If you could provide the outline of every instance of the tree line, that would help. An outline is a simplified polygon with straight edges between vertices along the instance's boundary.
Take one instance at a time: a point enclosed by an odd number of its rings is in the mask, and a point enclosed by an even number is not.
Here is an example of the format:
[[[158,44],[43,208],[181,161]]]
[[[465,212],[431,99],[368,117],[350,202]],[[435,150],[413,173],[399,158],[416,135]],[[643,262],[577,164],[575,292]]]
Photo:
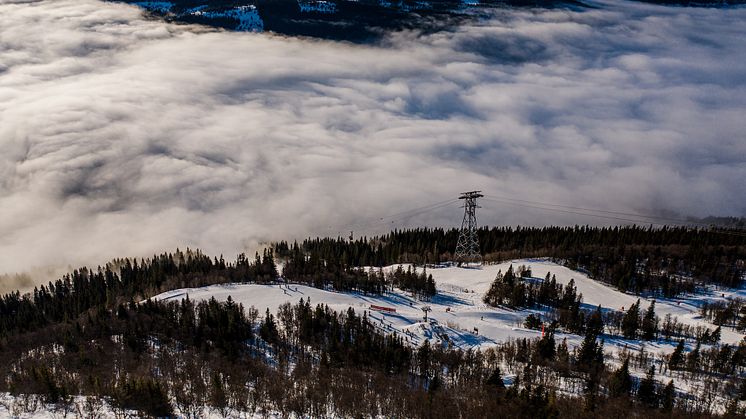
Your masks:
[[[3,336],[36,330],[45,326],[72,319],[96,307],[113,307],[123,302],[137,301],[172,289],[204,286],[232,282],[271,282],[277,280],[278,276],[272,252],[267,251],[251,260],[241,253],[233,263],[226,263],[222,256],[211,258],[198,251],[179,251],[166,253],[147,259],[117,259],[102,267],[95,269],[84,268],[78,269],[47,285],[36,287],[31,293],[25,294],[18,292],[10,293],[0,297],[0,344]]]
[[[606,333],[623,337],[627,339],[641,339],[647,341],[654,341],[660,338],[670,341],[675,338],[691,339],[704,344],[714,344],[719,342],[721,334],[720,325],[713,330],[701,326],[693,327],[682,323],[668,314],[662,322],[655,312],[655,300],[642,312],[639,299],[624,311],[610,310],[601,310],[600,306],[592,310],[582,308],[583,295],[578,292],[573,278],[565,285],[557,283],[556,277],[547,272],[544,279],[534,278],[530,269],[523,265],[514,270],[511,264],[506,272],[499,271],[490,287],[483,297],[485,303],[494,307],[501,306],[516,309],[532,308],[545,310],[544,318],[539,314],[528,314],[524,326],[534,329],[540,329],[544,323],[551,328],[562,328],[571,333],[583,335],[591,329],[595,331],[595,335]]]
[[[480,227],[478,234],[482,256],[487,263],[523,257],[548,257],[573,269],[582,270],[594,279],[604,282],[622,290],[670,297],[693,291],[700,285],[713,284],[734,287],[740,284],[746,272],[746,235],[702,229],[679,227],[664,227],[658,228],[637,226],[609,227],[576,226],[572,227]],[[339,266],[384,266],[403,263],[433,264],[452,260],[459,233],[458,229],[426,228],[397,230],[385,235],[348,240],[343,238],[309,238],[300,243],[279,242],[275,244],[275,254],[280,257],[295,257],[294,252],[300,252],[309,258],[329,262]]]

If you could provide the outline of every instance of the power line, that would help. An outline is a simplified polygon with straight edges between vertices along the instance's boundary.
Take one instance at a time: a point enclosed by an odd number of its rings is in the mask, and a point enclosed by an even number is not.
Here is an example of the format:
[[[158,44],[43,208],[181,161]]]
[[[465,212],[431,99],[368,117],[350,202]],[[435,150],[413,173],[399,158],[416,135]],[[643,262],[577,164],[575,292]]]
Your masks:
[[[608,214],[642,218],[680,223],[695,224],[705,226],[709,226],[707,224],[685,219],[635,213],[588,208],[550,203],[538,201],[524,200],[526,199],[511,198],[502,196],[486,195],[488,197],[510,201],[520,202],[537,205],[541,205],[555,207],[591,212]]]
[[[584,212],[554,208],[536,205],[493,198],[489,197],[485,197],[484,199],[490,201],[511,205],[530,208],[539,209],[547,211],[558,212],[562,213],[580,215],[628,222],[662,225],[667,225],[662,223],[650,222],[648,220],[638,219],[626,218],[609,215],[595,214]]]
[[[390,224],[418,215],[433,211],[456,203],[459,199],[453,198],[448,200],[432,203],[428,205],[394,213],[389,215],[366,220],[352,225],[348,225],[337,230],[341,231],[361,229],[366,229],[385,224]],[[330,225],[329,230],[333,229]]]
[[[582,208],[587,212],[576,211],[529,204],[524,202],[531,202],[524,200],[514,200],[523,202],[515,202],[504,199],[498,199],[491,197],[485,197],[486,200],[503,204],[518,206],[543,210],[598,218],[611,219],[611,220],[628,222],[640,224],[649,224],[661,226],[667,226],[671,224],[652,221],[638,218],[638,219],[620,217],[611,215],[588,213],[595,210]],[[712,228],[712,226],[701,223],[686,221],[677,221],[676,223],[682,227],[692,227],[692,225],[699,227],[707,228],[708,232],[723,234],[741,237],[746,237],[746,232],[727,230],[721,230]],[[598,212],[604,212],[621,214],[625,213],[598,210]],[[567,206],[555,205],[557,206],[567,208]]]
[[[668,226],[672,225],[693,228],[698,227],[709,232],[741,237],[746,237],[746,230],[730,229],[724,230],[712,225],[696,221],[669,217],[644,214],[567,205],[487,194],[482,198],[488,201],[502,204],[575,215],[611,220],[621,222],[639,224],[648,224],[660,226]],[[338,232],[353,230],[366,230],[374,227],[389,226],[403,220],[440,209],[456,203],[460,199],[453,198],[447,200],[436,202],[423,206],[390,214],[385,216],[372,218],[355,224],[337,228]],[[335,229],[331,225],[328,230]]]

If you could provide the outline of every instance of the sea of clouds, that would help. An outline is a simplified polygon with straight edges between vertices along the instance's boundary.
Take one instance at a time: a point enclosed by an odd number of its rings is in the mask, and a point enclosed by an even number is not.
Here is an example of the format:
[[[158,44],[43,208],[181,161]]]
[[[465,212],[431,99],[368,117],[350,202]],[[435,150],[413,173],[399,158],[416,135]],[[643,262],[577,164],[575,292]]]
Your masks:
[[[383,232],[389,228],[414,225],[457,225],[462,211],[455,204],[390,224],[380,217],[454,197],[462,190],[480,189],[490,194],[610,210],[691,216],[746,215],[746,9],[667,8],[628,2],[596,2],[597,8],[585,10],[497,10],[490,19],[436,34],[398,33],[373,46],[257,34],[235,33],[167,23],[146,16],[134,6],[90,0],[0,1],[0,275],[0,291],[59,274],[55,267],[100,264],[115,256],[141,256],[189,246],[230,257],[266,241],[315,235]],[[484,202],[479,221],[491,224],[605,223],[609,221]]]

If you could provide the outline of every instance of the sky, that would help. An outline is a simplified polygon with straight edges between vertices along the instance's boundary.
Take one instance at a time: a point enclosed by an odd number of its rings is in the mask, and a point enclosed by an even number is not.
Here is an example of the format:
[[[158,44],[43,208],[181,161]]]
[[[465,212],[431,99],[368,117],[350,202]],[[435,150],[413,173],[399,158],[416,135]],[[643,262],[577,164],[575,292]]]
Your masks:
[[[142,256],[189,246],[229,258],[273,240],[323,235],[383,233],[393,226],[459,226],[463,212],[456,202],[391,223],[386,216],[457,197],[459,192],[478,189],[485,194],[615,211],[684,216],[746,216],[746,9],[667,8],[630,2],[593,2],[598,7],[585,10],[495,10],[492,17],[427,36],[413,31],[393,33],[372,46],[263,34],[228,32],[149,19],[135,6],[89,0],[0,1],[0,292],[54,277],[73,266],[102,264],[115,257]],[[478,213],[480,223],[492,225],[604,224],[612,221],[483,201]]]

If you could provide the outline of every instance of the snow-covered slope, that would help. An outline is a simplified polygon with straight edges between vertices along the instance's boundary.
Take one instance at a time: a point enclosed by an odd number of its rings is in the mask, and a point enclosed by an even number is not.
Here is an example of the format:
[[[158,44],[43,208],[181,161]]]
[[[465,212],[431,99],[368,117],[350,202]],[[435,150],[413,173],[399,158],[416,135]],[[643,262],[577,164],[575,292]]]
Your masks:
[[[438,293],[430,302],[420,301],[401,291],[381,296],[334,292],[301,285],[228,284],[194,289],[180,289],[161,294],[153,298],[160,300],[182,299],[188,295],[191,300],[217,299],[224,302],[229,296],[246,307],[254,306],[263,314],[267,308],[274,313],[285,301],[295,305],[300,299],[310,298],[311,304],[326,304],[338,312],[351,307],[360,312],[365,311],[383,331],[401,333],[414,345],[418,345],[425,339],[462,348],[489,346],[512,338],[539,337],[540,332],[523,328],[522,324],[526,316],[535,310],[512,310],[487,306],[482,300],[499,270],[505,272],[511,264],[515,266],[526,265],[532,269],[534,276],[543,277],[548,272],[556,276],[558,282],[565,284],[573,278],[585,305],[590,308],[600,305],[604,308],[618,310],[626,308],[638,300],[637,296],[625,294],[591,279],[583,274],[545,260],[524,259],[476,268],[445,267],[428,269],[437,283]],[[705,298],[718,298],[713,295],[687,299],[656,301],[656,312],[661,318],[670,313],[684,323],[714,327],[698,318],[697,307]],[[638,348],[642,343],[615,338],[607,339],[607,349]],[[739,342],[744,336],[734,331],[723,329],[722,340],[727,343]],[[649,351],[670,352],[674,347],[669,343],[649,343],[645,346]],[[574,335],[557,334],[558,339],[567,338],[570,346],[579,345],[581,337]],[[372,304],[396,309],[396,313],[385,313],[369,309]],[[429,305],[428,322],[424,321],[422,308]],[[650,302],[641,297],[641,305],[644,309]]]
[[[465,269],[454,267],[430,270],[440,288],[449,285],[469,288],[482,295],[488,290],[498,271],[505,272],[511,264],[516,268],[521,265],[530,267],[534,277],[543,278],[548,272],[556,276],[558,283],[567,284],[573,278],[578,291],[582,294],[585,308],[591,309],[599,305],[603,308],[615,310],[626,310],[640,298],[641,310],[645,310],[653,299],[646,298],[624,293],[597,281],[590,279],[586,274],[572,270],[544,259],[521,259],[494,265],[488,265],[478,269]],[[680,322],[695,326],[699,325],[712,328],[716,327],[702,320],[698,310],[704,301],[724,300],[726,296],[744,296],[745,290],[716,291],[710,290],[701,295],[684,297],[673,299],[656,299],[655,313],[662,319],[668,314],[678,318]],[[735,343],[743,339],[744,335],[725,328],[722,331],[722,341],[726,343]]]

